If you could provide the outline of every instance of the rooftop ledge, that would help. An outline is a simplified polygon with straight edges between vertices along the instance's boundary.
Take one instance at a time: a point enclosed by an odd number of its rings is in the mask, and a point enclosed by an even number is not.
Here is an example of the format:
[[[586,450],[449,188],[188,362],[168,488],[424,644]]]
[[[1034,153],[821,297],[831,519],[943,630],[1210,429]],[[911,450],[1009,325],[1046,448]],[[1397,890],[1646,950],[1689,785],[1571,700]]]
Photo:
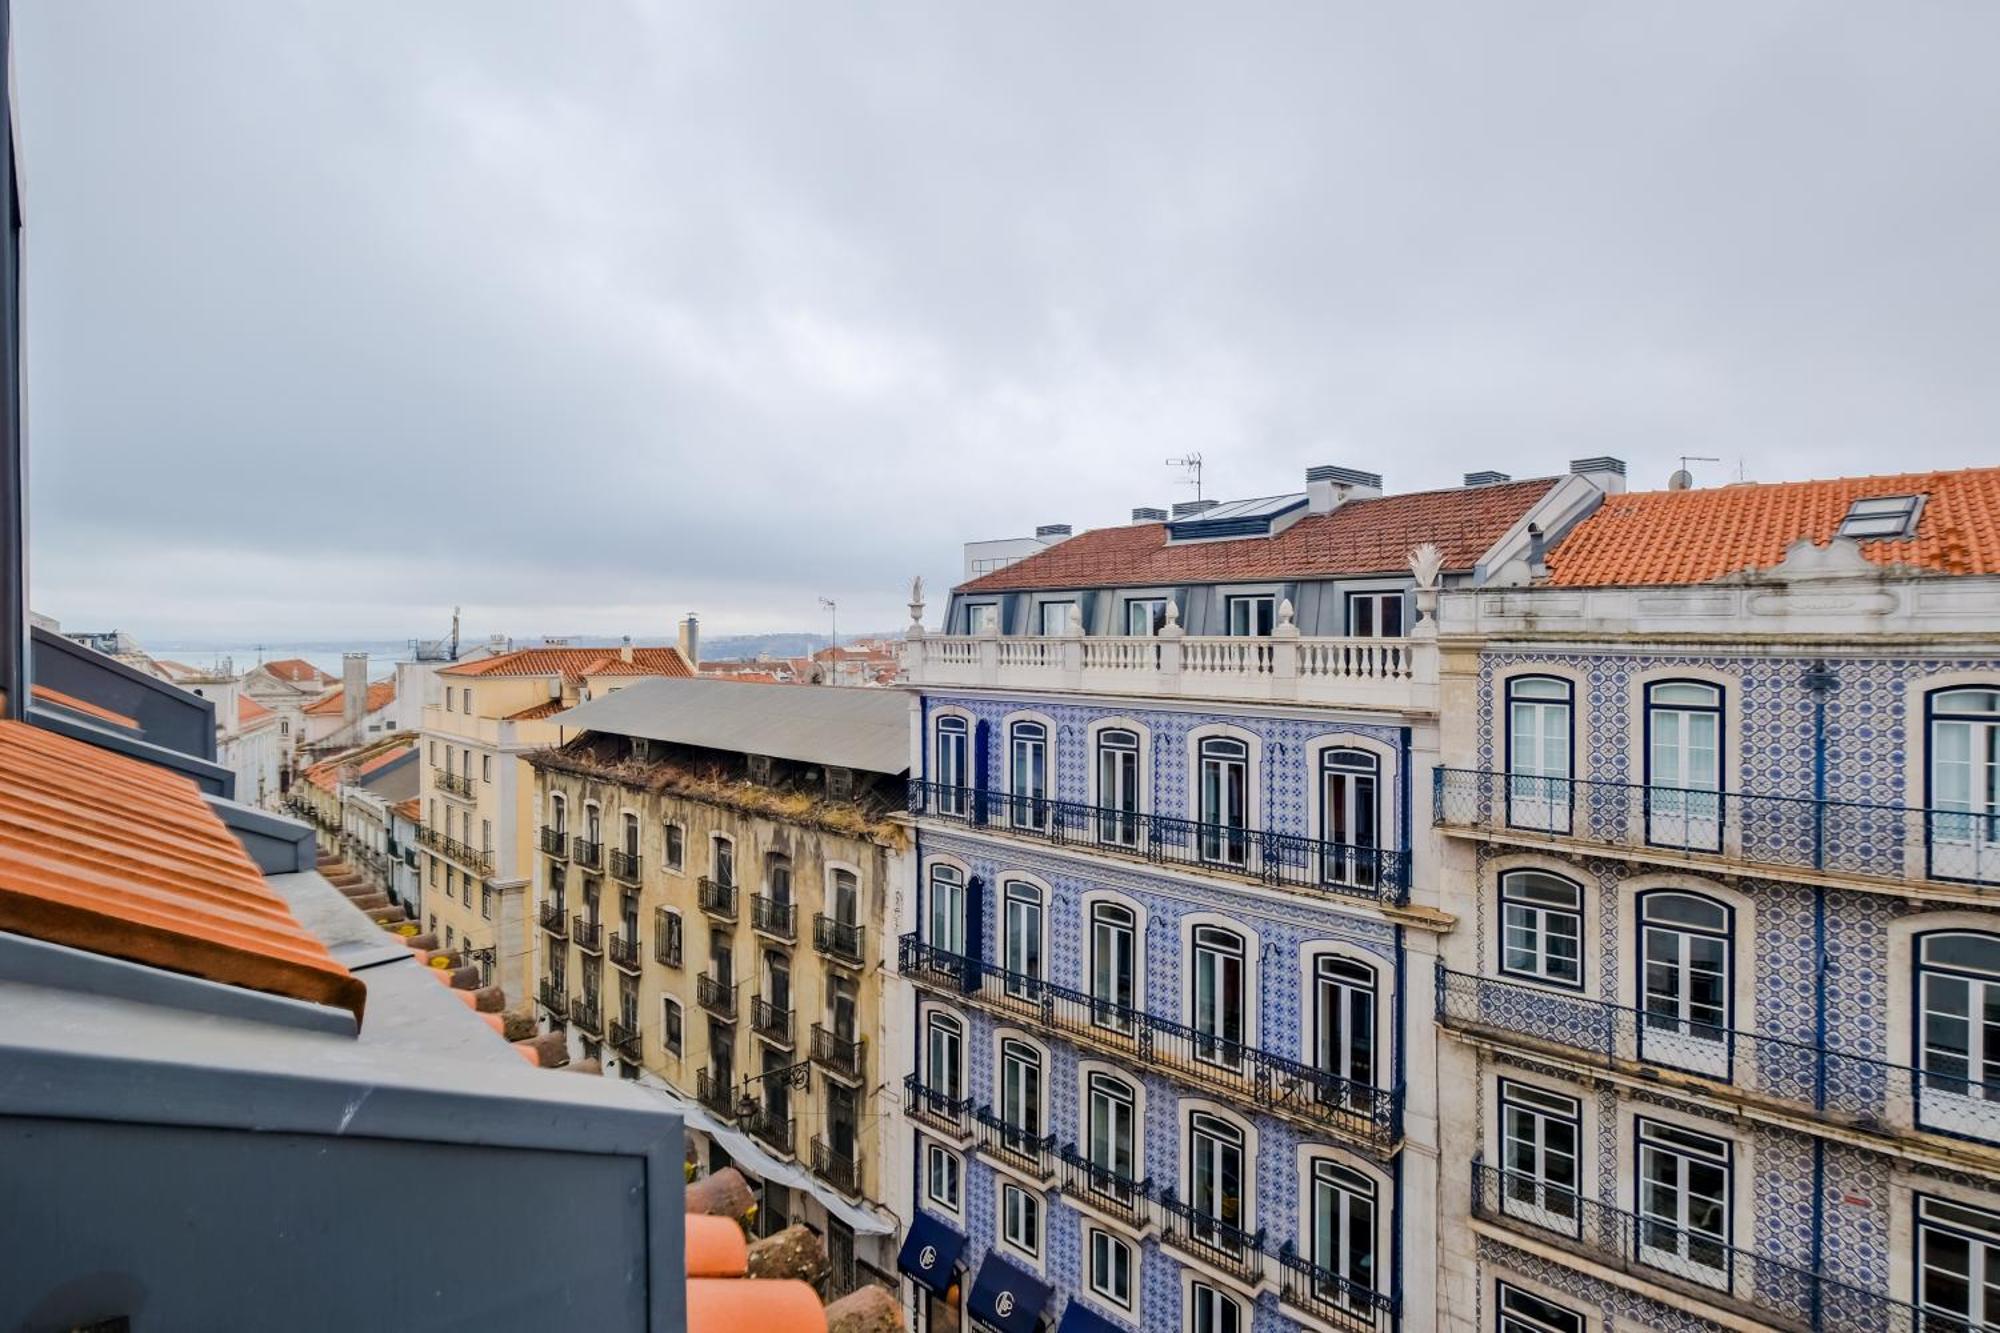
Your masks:
[[[1296,703],[1419,712],[1436,712],[1438,665],[1435,638],[1306,637],[1279,633],[1267,636],[1194,636],[1163,633],[1158,636],[1066,636],[926,635],[907,639],[904,668],[910,685],[1097,692],[1130,695]]]

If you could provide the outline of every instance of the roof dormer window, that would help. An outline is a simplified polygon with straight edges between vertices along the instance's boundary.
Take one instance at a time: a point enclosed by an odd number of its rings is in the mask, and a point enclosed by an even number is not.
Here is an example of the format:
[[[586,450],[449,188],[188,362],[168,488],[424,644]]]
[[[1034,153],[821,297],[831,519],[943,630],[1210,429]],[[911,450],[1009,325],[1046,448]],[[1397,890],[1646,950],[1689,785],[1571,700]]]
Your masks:
[[[1901,539],[1913,535],[1923,498],[1915,495],[1857,498],[1851,505],[1839,528],[1839,535],[1858,540]]]

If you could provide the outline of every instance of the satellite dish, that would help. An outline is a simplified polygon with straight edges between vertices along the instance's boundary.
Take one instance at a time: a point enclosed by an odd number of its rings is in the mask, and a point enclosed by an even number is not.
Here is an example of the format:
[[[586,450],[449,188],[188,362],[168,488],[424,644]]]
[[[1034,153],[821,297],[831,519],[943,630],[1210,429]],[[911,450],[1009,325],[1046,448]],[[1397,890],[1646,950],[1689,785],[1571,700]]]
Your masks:
[[[1693,479],[1691,474],[1688,470],[1683,468],[1672,473],[1667,483],[1669,491],[1683,491],[1691,489]]]

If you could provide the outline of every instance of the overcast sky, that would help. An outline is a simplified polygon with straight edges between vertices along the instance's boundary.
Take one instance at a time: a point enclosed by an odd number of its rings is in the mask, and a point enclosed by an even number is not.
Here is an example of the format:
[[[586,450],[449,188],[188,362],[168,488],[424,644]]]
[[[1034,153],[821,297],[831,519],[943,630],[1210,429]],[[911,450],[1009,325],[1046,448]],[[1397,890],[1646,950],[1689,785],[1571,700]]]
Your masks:
[[[935,616],[966,539],[1122,521],[1132,506],[1192,497],[1162,460],[1200,450],[1212,496],[1295,490],[1315,462],[1379,469],[1393,491],[1454,484],[1466,469],[1545,474],[1584,454],[1626,457],[1635,486],[1659,487],[1684,452],[1710,482],[1993,463],[2000,402],[2000,4],[1963,4],[949,5],[530,3],[15,0],[24,188],[35,605],[75,628],[119,626],[146,636],[398,636],[434,631],[463,603],[469,632],[666,634],[688,608],[713,632],[823,627],[819,595],[840,600],[842,630],[899,626],[909,576],[926,575]]]

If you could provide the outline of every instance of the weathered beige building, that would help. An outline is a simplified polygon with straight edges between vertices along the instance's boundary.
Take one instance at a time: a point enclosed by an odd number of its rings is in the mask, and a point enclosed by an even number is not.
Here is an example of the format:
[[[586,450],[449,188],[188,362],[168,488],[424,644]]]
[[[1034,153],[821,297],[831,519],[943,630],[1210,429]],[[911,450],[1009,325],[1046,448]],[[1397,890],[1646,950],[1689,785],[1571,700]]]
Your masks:
[[[568,1031],[573,1059],[601,1061],[604,1072],[656,1085],[685,1102],[696,1170],[732,1163],[761,1185],[761,1229],[803,1221],[825,1233],[836,1292],[865,1279],[864,1267],[891,1272],[896,1223],[881,1204],[901,1163],[886,1159],[899,1100],[887,1092],[883,952],[893,899],[908,874],[903,788],[907,754],[907,701],[896,692],[826,687],[788,688],[712,680],[650,681],[556,718],[574,739],[528,758],[536,773],[537,1002],[548,1028]]]

